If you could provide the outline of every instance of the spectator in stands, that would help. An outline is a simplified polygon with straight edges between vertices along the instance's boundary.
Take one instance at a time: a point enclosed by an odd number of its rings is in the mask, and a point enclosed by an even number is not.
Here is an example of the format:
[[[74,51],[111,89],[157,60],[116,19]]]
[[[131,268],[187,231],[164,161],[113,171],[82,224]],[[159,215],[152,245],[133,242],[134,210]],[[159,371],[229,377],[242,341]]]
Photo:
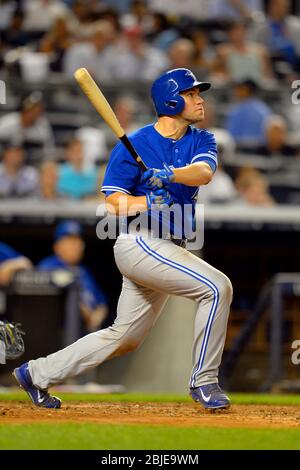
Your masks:
[[[262,22],[255,24],[252,31],[253,39],[265,45],[269,50],[275,61],[283,61],[288,64],[292,70],[300,71],[300,19],[294,15],[290,15],[290,10],[291,4],[290,0],[268,0],[267,5],[267,18]]]
[[[147,3],[142,0],[133,0],[128,8],[126,12],[124,12],[120,19],[123,28],[129,28],[139,26],[143,32],[143,34],[147,34],[152,26],[153,20],[151,12],[148,7]]]
[[[241,149],[246,148],[254,149],[260,146],[265,145],[266,141],[266,137],[265,128],[267,120],[272,116],[272,110],[261,100],[256,96],[258,88],[256,83],[251,80],[246,80],[235,84],[234,89],[235,98],[237,102],[230,110],[225,121],[225,127],[230,133],[235,140],[236,143]]]
[[[198,200],[199,204],[208,203],[228,203],[234,201],[237,197],[237,191],[233,181],[229,174],[228,175],[222,165],[222,161],[225,163],[230,163],[235,160],[235,142],[229,132],[222,128],[217,126],[216,121],[216,116],[215,112],[216,108],[214,102],[210,100],[205,100],[205,118],[198,127],[205,128],[214,134],[218,146],[219,162],[218,168],[215,174],[214,180],[208,185],[199,187]]]
[[[25,31],[35,32],[36,31],[41,32],[45,32],[49,30],[53,25],[57,18],[62,17],[68,16],[69,10],[66,6],[63,1],[57,0],[28,0],[24,3],[23,8],[25,16],[24,21],[24,27]]]
[[[153,47],[157,48],[163,51],[167,51],[173,42],[180,37],[179,31],[174,27],[165,14],[157,12],[152,13],[152,24],[150,29],[147,33],[146,38],[151,42]]]
[[[113,109],[121,125],[127,134],[134,132],[137,128],[141,127],[141,121],[136,121],[137,107],[137,103],[135,99],[127,94],[118,96],[114,103]],[[145,123],[142,124],[145,125]]]
[[[299,131],[300,115],[300,82],[298,82],[299,84],[298,83],[297,98],[296,96],[297,101],[294,103],[292,102],[286,106],[285,110],[285,116],[287,117],[289,125],[290,132],[290,136],[293,141],[296,145],[300,146],[300,135]]]
[[[197,77],[202,77],[207,80],[207,77],[211,74],[213,66],[213,60],[215,57],[215,53],[214,49],[210,43],[208,35],[206,31],[199,29],[197,29],[192,33],[191,38],[195,46],[194,67],[197,69],[196,73]]]
[[[13,277],[16,272],[23,270],[32,268],[32,264],[30,260],[21,254],[16,251],[8,245],[4,243],[0,242],[0,286],[5,286],[9,284]]]
[[[75,0],[71,2],[70,10],[71,8],[71,14],[68,18],[68,26],[73,34],[77,37],[81,35],[84,36],[86,29],[91,23],[90,14],[90,6],[88,1],[82,0]]]
[[[58,167],[56,163],[52,161],[47,161],[41,164],[40,171],[40,197],[45,200],[53,200],[58,198],[57,188],[58,178]]]
[[[105,4],[106,4],[114,8],[120,13],[127,13],[130,8],[133,2],[133,0],[105,0]]]
[[[109,46],[114,39],[115,31],[111,23],[105,20],[101,20],[91,26],[86,41],[82,41],[74,44],[66,51],[63,62],[63,70],[66,76],[73,80],[73,74],[77,68],[84,67],[88,69],[99,81],[108,82],[112,77],[110,71],[110,64],[111,56],[107,57]],[[121,59],[115,55],[114,60],[117,61]]]
[[[0,5],[0,32],[2,33],[6,31],[10,26],[12,22],[13,16],[17,8],[17,4],[15,0],[1,0]]]
[[[221,21],[226,21],[239,20],[248,21],[263,17],[263,0],[213,0],[209,2],[211,6],[210,14],[212,18],[217,19]]]
[[[23,29],[23,25],[24,15],[21,9],[17,9],[12,16],[11,21],[9,26],[2,34],[4,44],[10,48],[15,48],[25,46],[29,42],[29,38],[27,33]],[[1,18],[1,11],[0,16]]]
[[[205,21],[209,18],[210,14],[211,4],[213,0],[186,0],[182,1],[178,0],[177,1],[171,0],[147,0],[148,5],[151,10],[166,14],[167,15],[171,15],[178,18],[183,17],[185,21],[189,20],[196,21]]]
[[[84,168],[84,151],[82,142],[78,139],[73,138],[69,143],[67,147],[65,156],[66,158],[66,163],[59,165],[57,190],[60,196],[63,196],[77,199],[91,197],[96,195],[98,179],[98,171],[94,168]]]
[[[202,204],[209,203],[229,203],[235,200],[238,194],[233,181],[231,177],[226,173],[223,167],[219,164],[213,179],[209,185],[199,187],[198,199],[198,203]]]
[[[168,67],[169,62],[166,56],[162,51],[147,44],[143,36],[142,30],[138,25],[124,30],[123,34],[117,44],[110,48],[110,75],[112,79],[119,80],[133,81],[146,80],[150,81],[155,78],[164,70]]]
[[[206,129],[214,134],[217,143],[219,159],[219,164],[213,180],[210,184],[199,188],[198,201],[200,204],[207,203],[229,203],[237,197],[237,192],[233,180],[226,172],[221,163],[231,162],[235,160],[235,143],[229,132],[217,125],[216,112],[216,108],[215,104],[212,100],[205,99],[204,107],[205,109],[205,119],[200,123],[196,124],[197,127]]]
[[[195,65],[196,48],[194,44],[190,39],[185,38],[181,38],[174,41],[170,47],[168,51],[168,55],[170,60],[170,64],[168,66],[169,69],[180,68],[184,68],[193,69]]]
[[[51,29],[45,34],[40,43],[39,48],[40,52],[48,54],[51,58],[51,68],[53,71],[60,72],[62,71],[62,65],[64,56],[67,49],[71,46],[72,42],[71,37],[66,18],[58,18],[55,22]]]
[[[106,297],[97,283],[92,274],[82,262],[84,254],[85,244],[82,235],[82,227],[77,221],[64,221],[59,224],[55,230],[53,250],[54,254],[39,262],[37,268],[41,270],[49,270],[64,269],[71,272],[77,277],[80,287],[80,308],[86,332],[96,331],[101,325],[108,313]]]
[[[81,141],[83,148],[84,157],[83,168],[86,170],[90,170],[95,168],[95,166],[107,161],[108,155],[107,142],[108,144],[108,135],[111,139],[112,135],[111,130],[106,127],[102,129],[90,126],[81,126],[75,133],[75,138]]]
[[[257,170],[253,168],[241,168],[235,180],[235,184],[241,198],[236,203],[245,205],[244,204],[252,206],[259,206],[268,207],[276,204],[269,192],[267,182],[264,176]]]
[[[205,99],[204,107],[205,111],[205,116],[201,123],[196,124],[196,127],[206,129],[214,134],[217,144],[218,148],[218,152],[222,159],[225,163],[229,163],[235,160],[235,153],[236,147],[234,139],[228,131],[222,127],[218,125],[217,118],[216,105],[214,101],[210,98],[211,99]]]
[[[51,151],[54,143],[54,136],[50,124],[46,115],[41,93],[37,92],[33,92],[23,101],[21,111],[9,113],[0,118],[0,141],[11,142],[16,145],[27,144],[40,145],[46,153]]]
[[[30,166],[24,164],[25,156],[24,150],[20,147],[9,146],[4,150],[1,163],[0,164],[0,197],[8,197],[12,198],[19,197],[28,197],[37,195],[39,184],[39,178],[37,170]]]
[[[268,52],[263,46],[247,40],[247,30],[245,25],[239,22],[235,22],[230,24],[228,31],[228,42],[218,46],[216,52],[216,57],[214,63],[214,69],[216,77],[223,80],[238,81],[249,79],[261,84],[266,84],[273,79],[272,67],[269,59]]]
[[[127,134],[129,134],[133,132],[139,128],[145,125],[145,122],[139,119],[140,113],[138,113],[138,103],[136,99],[128,94],[124,94],[117,97],[113,104],[113,108],[116,115],[121,125]],[[104,130],[106,137],[107,142],[110,148],[111,148],[115,145],[116,139],[114,135],[107,126]]]
[[[257,149],[257,153],[268,156],[300,156],[300,151],[299,146],[294,146],[289,144],[288,139],[288,134],[287,123],[282,117],[278,115],[274,115],[267,121],[266,126],[266,145],[262,147]]]

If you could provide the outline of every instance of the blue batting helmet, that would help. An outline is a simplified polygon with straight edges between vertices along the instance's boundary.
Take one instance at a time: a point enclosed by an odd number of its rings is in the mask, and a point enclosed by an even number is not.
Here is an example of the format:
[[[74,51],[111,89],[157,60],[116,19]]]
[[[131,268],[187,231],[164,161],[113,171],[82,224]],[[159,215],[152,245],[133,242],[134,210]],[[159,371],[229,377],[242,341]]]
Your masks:
[[[183,111],[185,104],[184,98],[180,96],[180,93],[187,90],[195,87],[199,88],[201,92],[208,90],[211,86],[211,84],[207,82],[198,82],[194,74],[188,69],[182,68],[179,68],[168,71],[155,80],[151,89],[151,95],[156,111],[158,115],[166,115],[173,116]]]

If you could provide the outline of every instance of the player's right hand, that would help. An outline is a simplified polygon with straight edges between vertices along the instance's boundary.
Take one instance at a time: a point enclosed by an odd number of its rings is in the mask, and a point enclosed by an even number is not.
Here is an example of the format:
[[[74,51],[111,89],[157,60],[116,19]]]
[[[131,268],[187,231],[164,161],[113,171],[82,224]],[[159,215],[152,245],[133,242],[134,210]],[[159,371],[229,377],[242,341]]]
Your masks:
[[[169,192],[165,189],[157,189],[159,190],[150,191],[150,192],[146,194],[147,204],[148,211],[149,210],[153,209],[161,208],[166,205],[170,207],[174,202]]]

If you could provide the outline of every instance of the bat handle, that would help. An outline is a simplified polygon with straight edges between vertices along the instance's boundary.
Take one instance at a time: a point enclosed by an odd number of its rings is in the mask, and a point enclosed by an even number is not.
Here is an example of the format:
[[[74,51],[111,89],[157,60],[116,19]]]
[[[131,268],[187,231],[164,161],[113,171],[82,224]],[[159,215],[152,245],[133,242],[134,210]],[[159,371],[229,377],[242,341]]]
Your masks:
[[[127,149],[131,154],[134,158],[140,167],[143,172],[144,172],[149,169],[148,168],[145,164],[142,159],[138,154],[126,135],[125,133],[120,139]]]

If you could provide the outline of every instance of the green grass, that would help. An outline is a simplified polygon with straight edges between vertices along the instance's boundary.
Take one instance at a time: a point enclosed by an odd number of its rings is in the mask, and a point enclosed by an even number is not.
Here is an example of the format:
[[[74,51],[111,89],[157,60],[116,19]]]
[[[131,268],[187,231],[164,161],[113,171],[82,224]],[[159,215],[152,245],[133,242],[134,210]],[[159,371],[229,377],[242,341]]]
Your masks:
[[[146,402],[173,402],[177,403],[184,402],[192,402],[188,394],[184,395],[166,394],[148,394],[138,393],[116,394],[69,394],[56,392],[55,394],[61,398],[65,402],[76,402],[80,401],[87,402],[99,402],[108,401],[112,402],[116,401],[131,402],[139,401]],[[231,393],[229,394],[233,404],[253,404],[286,405],[292,405],[296,406],[300,405],[300,395],[250,394],[243,394]],[[19,401],[30,400],[24,392],[17,392],[15,393],[7,393],[0,394],[0,401]]]
[[[48,423],[26,424],[1,424],[0,416],[0,449],[62,449],[105,450],[171,449],[193,449],[197,450],[208,449],[212,450],[219,449],[267,449],[300,450],[300,429],[250,429],[207,427],[180,427],[172,426],[125,424],[127,425],[84,423]],[[181,402],[192,402],[187,395],[136,394],[138,393],[105,395],[64,394],[56,393],[66,402],[82,401],[87,402],[119,401],[130,402],[134,401]],[[247,394],[230,394],[233,404],[290,405],[300,405],[300,395]],[[27,395],[21,392],[10,394],[0,394],[0,401],[28,401]]]
[[[57,425],[46,424],[26,425],[0,425],[0,449],[38,450],[60,450],[64,449],[101,450],[106,449],[133,450],[190,449],[199,450],[244,449],[273,450],[277,449],[288,450],[300,450],[300,430],[284,430],[284,434],[281,430],[274,429],[270,430],[242,429],[227,429],[207,427],[203,428],[179,428],[167,426],[110,425],[61,423]]]

